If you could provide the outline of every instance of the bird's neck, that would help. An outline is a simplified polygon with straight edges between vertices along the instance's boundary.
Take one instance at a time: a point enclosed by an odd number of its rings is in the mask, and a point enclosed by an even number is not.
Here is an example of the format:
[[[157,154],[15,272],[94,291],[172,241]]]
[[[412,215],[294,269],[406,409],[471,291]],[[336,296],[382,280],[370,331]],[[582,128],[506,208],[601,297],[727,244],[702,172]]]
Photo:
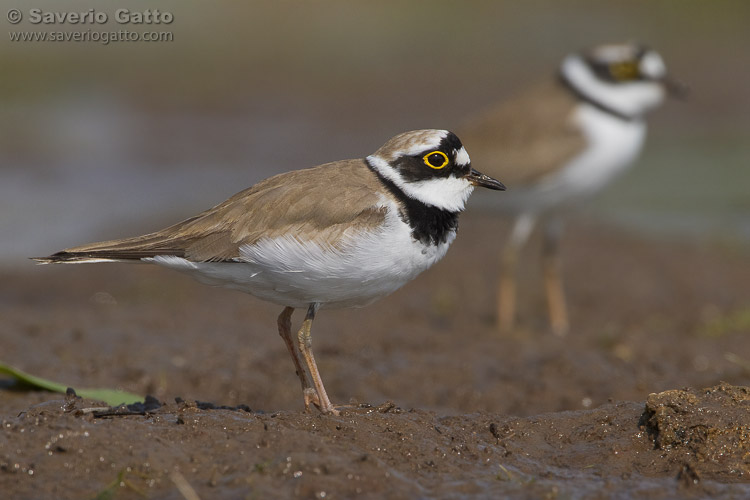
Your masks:
[[[397,182],[382,172],[382,165],[377,165],[384,160],[371,156],[366,159],[367,166],[376,176],[386,190],[394,197],[399,208],[399,216],[403,222],[410,226],[412,237],[423,244],[428,245],[440,245],[452,240],[458,226],[458,217],[463,209],[463,200],[460,204],[460,209],[451,210],[426,203],[408,192],[408,188],[404,189],[403,182]],[[447,179],[435,179],[436,183]]]

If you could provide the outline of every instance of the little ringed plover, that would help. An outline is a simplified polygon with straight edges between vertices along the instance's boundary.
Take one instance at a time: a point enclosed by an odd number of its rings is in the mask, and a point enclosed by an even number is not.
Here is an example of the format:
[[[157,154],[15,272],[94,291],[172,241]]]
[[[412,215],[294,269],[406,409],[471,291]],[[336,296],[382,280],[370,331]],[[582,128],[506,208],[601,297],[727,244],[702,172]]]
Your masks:
[[[516,305],[516,270],[518,255],[532,232],[538,218],[547,215],[544,231],[543,261],[545,286],[551,326],[554,332],[561,335],[567,332],[569,324],[559,265],[560,207],[595,193],[611,181],[634,161],[642,149],[646,133],[645,114],[662,103],[666,94],[682,95],[685,87],[669,78],[662,58],[655,50],[633,43],[600,45],[565,57],[555,77],[531,88],[514,99],[502,102],[469,119],[459,131],[475,162],[491,175],[502,178],[509,188],[509,193],[497,202],[517,216],[502,258],[502,267],[498,290],[498,323],[501,330],[509,330],[514,326]]]
[[[399,134],[365,159],[339,161],[271,177],[235,195],[224,202],[193,217],[159,231],[135,237],[78,246],[36,260],[42,263],[147,262],[188,273],[204,283],[236,289],[285,307],[278,318],[278,329],[291,355],[303,390],[305,408],[312,403],[324,413],[338,413],[327,395],[313,355],[311,336],[312,321],[320,308],[361,307],[393,292],[441,259],[456,236],[458,218],[475,186],[504,191],[504,184],[472,169],[469,156],[456,135],[446,130],[419,130]],[[291,316],[294,308],[306,308],[306,316],[294,342],[291,332]],[[310,376],[305,370],[300,352]]]

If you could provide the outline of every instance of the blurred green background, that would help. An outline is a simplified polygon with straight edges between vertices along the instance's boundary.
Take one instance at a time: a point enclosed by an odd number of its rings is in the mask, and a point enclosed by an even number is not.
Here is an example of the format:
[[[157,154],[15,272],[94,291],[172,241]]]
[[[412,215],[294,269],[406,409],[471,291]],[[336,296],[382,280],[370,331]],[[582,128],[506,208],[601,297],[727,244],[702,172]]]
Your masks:
[[[637,166],[585,207],[585,214],[656,234],[705,239],[750,240],[750,57],[750,2],[721,0],[622,1],[372,2],[275,1],[259,2],[132,1],[94,2],[17,0],[2,2],[4,31],[170,31],[172,42],[12,42],[6,32],[0,45],[0,256],[0,266],[27,266],[26,256],[46,254],[82,242],[154,230],[198,212],[271,174],[371,153],[395,133],[416,128],[455,128],[464,117],[551,74],[564,54],[599,42],[634,40],[647,43],[662,53],[672,74],[691,85],[689,102],[669,102],[651,116],[647,146]],[[9,24],[4,13],[13,8],[64,12],[103,11],[111,17],[107,25],[57,25]],[[117,7],[138,11],[157,8],[174,14],[172,24],[118,25],[111,19]]]

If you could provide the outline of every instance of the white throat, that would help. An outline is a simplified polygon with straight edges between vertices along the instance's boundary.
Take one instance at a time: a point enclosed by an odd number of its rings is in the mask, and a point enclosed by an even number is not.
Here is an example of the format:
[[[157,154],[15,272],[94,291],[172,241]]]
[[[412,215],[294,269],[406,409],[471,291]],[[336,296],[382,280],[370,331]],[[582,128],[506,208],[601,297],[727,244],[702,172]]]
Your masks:
[[[436,178],[412,182],[405,181],[399,173],[384,159],[376,155],[369,155],[366,161],[381,175],[392,182],[408,196],[425,204],[451,212],[459,212],[464,210],[466,202],[473,191],[474,187],[468,180],[451,176],[446,178]]]
[[[617,112],[630,117],[639,117],[651,109],[661,104],[665,97],[665,91],[663,85],[656,81],[638,81],[614,83],[603,81],[594,74],[579,55],[570,55],[564,59],[561,69],[564,76],[571,85],[582,94],[596,102]]]

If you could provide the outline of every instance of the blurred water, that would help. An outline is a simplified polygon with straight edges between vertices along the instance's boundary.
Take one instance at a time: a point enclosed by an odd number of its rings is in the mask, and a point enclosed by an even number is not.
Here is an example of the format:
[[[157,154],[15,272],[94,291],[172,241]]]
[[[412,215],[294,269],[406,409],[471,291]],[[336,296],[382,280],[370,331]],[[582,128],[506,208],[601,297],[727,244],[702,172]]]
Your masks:
[[[717,137],[662,138],[649,145],[636,167],[594,201],[589,209],[599,216],[650,234],[748,242],[750,237],[750,149],[745,138],[727,134]]]
[[[127,109],[116,100],[101,98],[79,106],[69,97],[25,113],[44,113],[44,120],[31,118],[32,123],[44,123],[48,130],[37,130],[38,137],[48,138],[44,146],[37,147],[37,159],[20,162],[5,161],[0,171],[0,248],[2,266],[32,265],[25,257],[44,255],[79,243],[127,236],[155,230],[188,217],[273,174],[326,161],[348,157],[348,151],[326,152],[333,141],[322,140],[331,128],[303,113],[297,117],[292,109],[287,115],[256,112],[245,117],[193,115],[157,117]],[[586,215],[654,234],[708,239],[721,238],[750,242],[750,168],[750,151],[740,138],[682,138],[654,134],[638,164],[595,199],[579,207]],[[482,194],[469,207],[487,208],[495,198]],[[350,143],[374,142],[364,128]],[[287,143],[309,145],[301,148],[279,146]],[[150,128],[168,131],[158,134],[143,131]],[[61,145],[49,144],[53,137]],[[311,150],[311,144],[318,144],[318,150]]]
[[[249,133],[254,124],[251,118],[239,125],[234,117],[183,116],[162,118],[160,123],[154,124],[155,117],[139,114],[122,106],[116,100],[98,99],[83,105],[68,96],[59,101],[24,109],[25,117],[31,123],[43,125],[45,129],[35,128],[34,135],[39,142],[33,153],[25,152],[21,159],[6,158],[0,162],[0,234],[5,235],[0,241],[1,266],[31,265],[24,257],[45,255],[69,246],[99,239],[117,238],[153,230],[181,220],[222,201],[239,190],[275,173],[289,169],[294,156],[282,151],[274,155],[273,146],[260,132]],[[264,134],[272,134],[281,129],[302,135],[309,127],[301,116],[297,124],[280,117],[276,123],[261,116],[254,116],[264,121]],[[203,136],[210,136],[212,131],[221,131],[225,138],[232,130],[237,137],[231,154],[222,154],[221,143],[205,150],[211,139],[199,140]],[[156,136],[143,129],[154,128],[168,131]],[[173,149],[179,149],[179,154],[168,154]],[[278,156],[276,164],[267,158]],[[175,158],[181,158],[178,165],[173,164]]]
[[[175,43],[163,44],[0,44],[0,63],[3,69],[0,116],[0,266],[28,266],[27,255],[41,255],[83,242],[142,233],[185,218],[274,173],[369,154],[393,134],[413,128],[458,126],[462,118],[551,74],[562,55],[593,43],[637,39],[661,50],[671,71],[692,85],[691,102],[678,106],[671,103],[655,113],[646,149],[636,167],[582,209],[587,214],[655,234],[750,240],[748,147],[750,66],[744,65],[750,32],[745,25],[750,4],[739,2],[618,2],[545,0],[531,3],[504,1],[463,3],[437,1],[425,6],[400,2],[358,3],[255,2],[165,3],[159,7],[174,12]],[[71,0],[66,7],[87,9],[89,3]],[[485,196],[470,202],[470,209],[481,209]],[[37,6],[51,8],[61,3],[43,0]],[[11,0],[11,5],[28,10],[20,0]],[[38,29],[24,21],[18,29]]]

